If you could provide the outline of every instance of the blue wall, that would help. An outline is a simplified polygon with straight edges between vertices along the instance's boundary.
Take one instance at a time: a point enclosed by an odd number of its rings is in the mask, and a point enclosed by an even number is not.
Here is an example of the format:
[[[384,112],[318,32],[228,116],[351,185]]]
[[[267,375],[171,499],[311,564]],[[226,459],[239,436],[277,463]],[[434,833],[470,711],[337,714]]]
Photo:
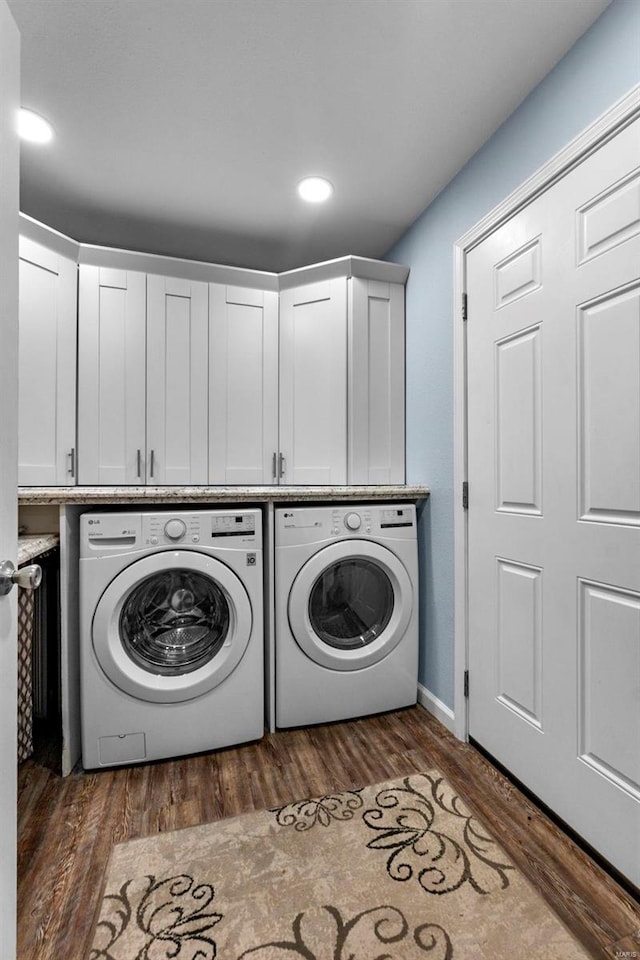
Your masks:
[[[450,183],[386,256],[411,268],[407,291],[407,483],[427,483],[433,492],[420,517],[420,544],[423,578],[421,593],[421,649],[420,682],[446,705],[454,707],[453,540],[453,243],[604,111],[640,82],[640,0],[616,0]]]

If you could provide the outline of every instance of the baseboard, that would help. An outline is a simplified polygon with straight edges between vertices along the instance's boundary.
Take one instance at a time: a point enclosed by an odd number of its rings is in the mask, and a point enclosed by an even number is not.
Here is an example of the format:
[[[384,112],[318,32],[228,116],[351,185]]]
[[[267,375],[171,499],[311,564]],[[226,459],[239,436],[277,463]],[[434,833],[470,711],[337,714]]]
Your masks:
[[[450,732],[455,733],[455,715],[453,711],[426,688],[418,683],[418,703],[439,720]]]

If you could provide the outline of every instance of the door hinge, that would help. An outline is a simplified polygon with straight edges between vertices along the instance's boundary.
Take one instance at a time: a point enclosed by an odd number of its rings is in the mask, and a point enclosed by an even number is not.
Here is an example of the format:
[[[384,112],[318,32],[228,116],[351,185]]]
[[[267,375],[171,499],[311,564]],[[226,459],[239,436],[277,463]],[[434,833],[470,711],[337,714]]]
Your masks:
[[[465,698],[469,698],[469,671],[465,669],[464,676],[464,694]]]
[[[462,294],[462,320],[465,321],[467,320],[468,310],[468,300],[466,292]]]
[[[462,485],[462,505],[464,510],[468,509],[469,501],[469,489],[468,482],[464,481]]]

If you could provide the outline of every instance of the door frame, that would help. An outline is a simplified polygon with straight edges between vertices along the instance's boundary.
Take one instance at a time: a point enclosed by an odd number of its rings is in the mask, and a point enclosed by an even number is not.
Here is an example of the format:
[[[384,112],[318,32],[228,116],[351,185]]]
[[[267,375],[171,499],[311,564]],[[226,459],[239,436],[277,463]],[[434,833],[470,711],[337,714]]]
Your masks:
[[[454,330],[454,733],[461,740],[468,740],[468,699],[465,693],[465,673],[468,668],[468,510],[463,506],[462,497],[463,483],[468,481],[467,440],[467,346],[466,309],[466,258],[468,253],[506,221],[534,200],[608,140],[640,115],[640,83],[599,117],[480,220],[454,244],[453,322]],[[468,493],[470,508],[474,508],[472,488]]]

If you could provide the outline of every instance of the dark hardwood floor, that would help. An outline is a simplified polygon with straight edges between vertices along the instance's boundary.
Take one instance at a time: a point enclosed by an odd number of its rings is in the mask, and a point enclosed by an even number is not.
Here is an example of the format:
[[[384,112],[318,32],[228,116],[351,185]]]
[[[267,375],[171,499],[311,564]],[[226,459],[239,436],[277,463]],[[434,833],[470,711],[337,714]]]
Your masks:
[[[63,779],[47,766],[46,758],[34,758],[21,765],[19,775],[18,960],[85,960],[102,879],[112,845],[121,841],[214,820],[344,788],[350,788],[437,767],[460,792],[555,911],[595,958],[640,957],[640,905],[472,747],[459,742],[422,708],[417,707],[377,717],[268,735],[259,743],[171,761],[91,773],[77,772]]]

